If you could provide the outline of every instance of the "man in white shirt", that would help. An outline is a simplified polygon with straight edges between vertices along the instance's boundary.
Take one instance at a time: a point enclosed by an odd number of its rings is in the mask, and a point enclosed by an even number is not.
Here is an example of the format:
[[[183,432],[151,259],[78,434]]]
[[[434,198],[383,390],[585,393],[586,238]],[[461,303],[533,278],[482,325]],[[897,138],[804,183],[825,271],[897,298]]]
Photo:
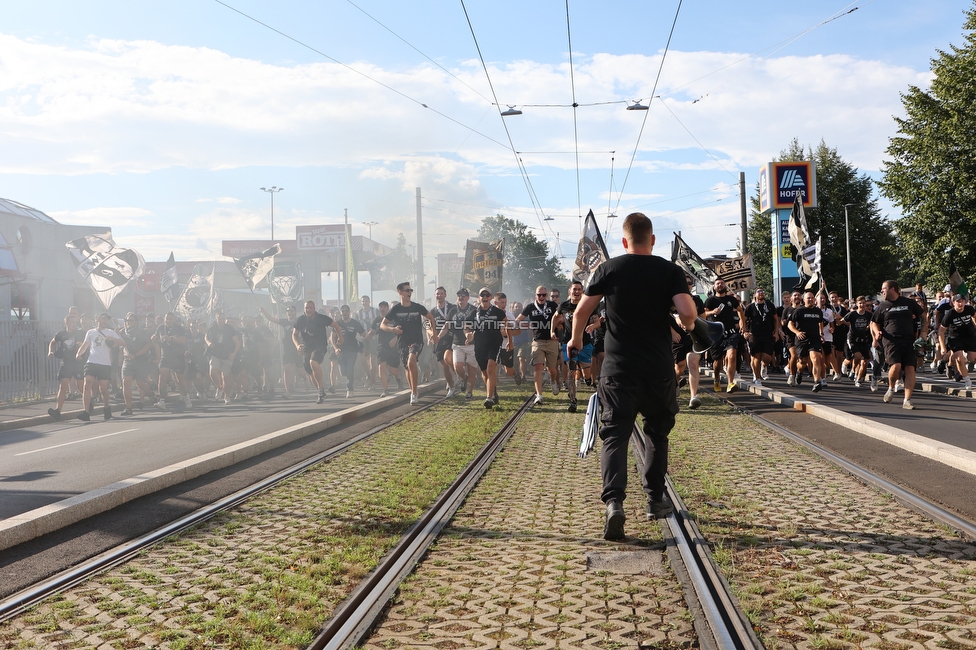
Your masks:
[[[76,358],[81,359],[85,352],[89,352],[88,360],[85,364],[83,398],[84,411],[79,415],[79,419],[89,422],[92,406],[91,401],[95,388],[99,391],[102,397],[104,406],[104,420],[112,420],[109,398],[109,382],[111,378],[112,367],[111,348],[121,343],[121,338],[114,330],[109,328],[111,318],[108,313],[103,312],[96,317],[97,326],[88,331],[82,344],[77,351]]]

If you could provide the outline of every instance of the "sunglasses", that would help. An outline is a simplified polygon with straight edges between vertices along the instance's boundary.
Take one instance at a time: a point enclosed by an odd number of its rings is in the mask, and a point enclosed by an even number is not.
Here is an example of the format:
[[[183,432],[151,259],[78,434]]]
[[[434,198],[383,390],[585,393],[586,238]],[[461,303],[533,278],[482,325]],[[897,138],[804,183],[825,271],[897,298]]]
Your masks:
[[[537,297],[544,297],[548,295],[545,293],[536,293]]]
[[[401,291],[406,292],[412,293],[414,290],[411,288],[406,288],[401,290]]]
[[[484,297],[490,298],[492,294],[488,293],[482,293],[478,295],[483,298],[486,298]]]

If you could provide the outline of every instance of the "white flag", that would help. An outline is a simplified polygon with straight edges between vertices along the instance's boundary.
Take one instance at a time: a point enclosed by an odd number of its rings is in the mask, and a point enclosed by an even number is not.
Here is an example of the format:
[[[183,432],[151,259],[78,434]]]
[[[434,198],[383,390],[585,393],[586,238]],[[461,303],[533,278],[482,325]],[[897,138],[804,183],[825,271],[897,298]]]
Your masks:
[[[140,277],[144,273],[145,263],[142,255],[133,249],[118,247],[109,232],[97,235],[90,235],[70,241],[65,244],[78,265],[77,270],[87,281],[107,310],[116,296],[132,281]]]

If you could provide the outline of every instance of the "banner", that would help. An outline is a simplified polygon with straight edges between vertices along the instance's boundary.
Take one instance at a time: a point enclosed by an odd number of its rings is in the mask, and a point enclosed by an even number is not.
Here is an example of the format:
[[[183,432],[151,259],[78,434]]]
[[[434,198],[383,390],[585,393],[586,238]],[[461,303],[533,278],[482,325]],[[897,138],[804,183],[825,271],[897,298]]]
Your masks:
[[[494,293],[502,290],[502,277],[504,258],[503,254],[504,238],[489,243],[467,240],[465,259],[463,268],[462,285],[466,287],[472,292],[477,292],[481,287],[486,287]]]
[[[214,262],[210,273],[206,274],[201,264],[197,265],[179,297],[174,308],[174,312],[186,320],[194,319],[209,324],[215,307],[216,297],[214,282],[216,263]]]
[[[300,261],[277,263],[268,275],[269,292],[273,304],[293,305],[304,301],[304,286],[302,270]]]
[[[457,289],[461,288],[461,281],[463,273],[463,267],[464,259],[455,253],[441,254],[437,256],[438,264],[437,281],[440,286],[444,286],[448,293],[449,297],[453,296]]]
[[[139,278],[144,273],[145,263],[142,255],[132,249],[117,247],[110,232],[98,235],[91,235],[70,241],[65,244],[77,264],[77,269],[93,290],[105,308],[109,308],[114,298],[132,281]]]
[[[393,290],[398,283],[397,276],[398,256],[396,252],[383,256],[378,256],[363,264],[364,268],[370,273],[371,285],[373,291],[386,290]]]
[[[267,275],[274,267],[274,256],[280,253],[280,244],[275,244],[270,248],[261,252],[239,258],[234,258],[235,263],[242,274],[248,286],[252,291]]]
[[[797,267],[800,280],[792,290],[802,290],[814,287],[819,280],[819,272],[814,270],[804,254],[805,250],[814,245],[806,222],[803,204],[800,195],[797,195],[790,215],[789,228],[790,243],[792,247],[792,258]]]
[[[352,247],[352,240],[351,225],[346,224],[345,241],[346,261],[345,265],[346,273],[345,291],[347,303],[352,304],[358,301],[360,297],[358,281],[358,271],[354,259]]]
[[[166,301],[170,303],[176,299],[180,293],[178,283],[178,275],[176,267],[174,253],[171,252],[164,271],[161,278],[160,287]]]
[[[949,275],[949,282],[952,294],[959,294],[968,297],[969,292],[965,281],[957,269],[954,262],[950,262]]]
[[[742,256],[718,262],[714,265],[714,271],[727,285],[730,292],[749,291],[756,288],[756,284],[753,266],[752,254],[746,254]]]
[[[583,232],[580,239],[573,271],[572,278],[583,283],[584,289],[588,284],[589,277],[598,266],[609,258],[607,248],[600,232],[591,208],[588,213],[584,223]]]
[[[672,247],[671,261],[683,269],[696,283],[694,294],[706,294],[711,291],[715,280],[719,278],[715,271],[675,232]]]

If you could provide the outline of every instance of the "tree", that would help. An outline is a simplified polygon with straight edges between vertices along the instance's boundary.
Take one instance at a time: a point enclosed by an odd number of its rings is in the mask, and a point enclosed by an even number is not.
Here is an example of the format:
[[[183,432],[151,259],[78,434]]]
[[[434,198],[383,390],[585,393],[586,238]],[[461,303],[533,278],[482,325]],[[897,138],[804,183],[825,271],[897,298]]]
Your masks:
[[[818,208],[806,211],[807,221],[812,237],[822,239],[822,276],[828,290],[836,290],[844,296],[847,292],[847,258],[844,204],[852,204],[848,211],[851,248],[851,266],[853,295],[876,293],[883,280],[897,277],[898,265],[897,240],[892,234],[892,226],[882,215],[873,194],[872,180],[865,174],[858,174],[857,168],[842,159],[835,148],[830,148],[822,140],[815,150],[808,148],[806,153],[795,138],[780,155],[779,160],[790,161],[813,159],[816,167]],[[752,199],[752,216],[749,228],[749,250],[753,253],[757,270],[757,282],[772,278],[772,237],[770,216],[759,214],[759,200],[757,196]]]
[[[511,301],[532,299],[535,287],[539,285],[559,288],[564,295],[570,280],[561,271],[558,257],[550,254],[548,243],[537,238],[525,224],[499,214],[484,219],[477,235],[478,241],[488,241],[505,238],[503,276],[503,286]]]
[[[894,119],[898,126],[898,135],[890,137],[887,152],[890,159],[883,164],[883,180],[879,182],[882,193],[902,209],[903,217],[895,223],[906,257],[911,261],[912,270],[904,275],[908,283],[919,280],[939,287],[947,281],[950,257],[971,286],[976,277],[976,178],[976,36],[976,4],[966,12],[964,47],[950,46],[948,52],[939,50],[931,65],[934,76],[929,92],[912,85],[901,97],[907,117]]]

